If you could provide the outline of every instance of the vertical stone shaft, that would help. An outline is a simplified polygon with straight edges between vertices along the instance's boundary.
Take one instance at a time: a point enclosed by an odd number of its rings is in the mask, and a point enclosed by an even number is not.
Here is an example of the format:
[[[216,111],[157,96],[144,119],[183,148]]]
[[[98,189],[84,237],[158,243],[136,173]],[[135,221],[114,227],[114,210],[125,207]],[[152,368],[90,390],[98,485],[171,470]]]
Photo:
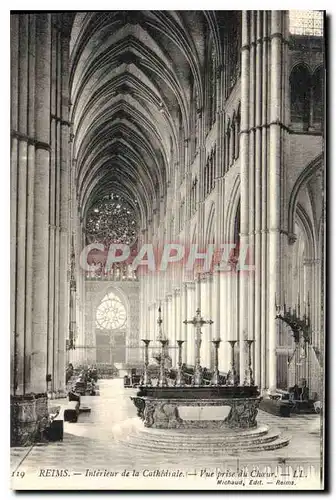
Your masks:
[[[183,321],[188,319],[188,287],[187,283],[183,283],[183,300],[182,305],[183,307],[181,308],[182,312],[182,316],[181,320]],[[181,324],[181,327],[183,331],[183,339],[185,340],[184,357],[183,362],[186,363],[188,362],[189,353],[191,348],[188,336],[188,325],[184,323],[183,327]]]
[[[270,114],[270,146],[269,169],[269,187],[271,195],[269,201],[269,260],[268,315],[269,320],[268,329],[268,351],[267,355],[268,363],[268,388],[273,390],[276,386],[276,353],[277,331],[277,323],[275,319],[275,301],[280,299],[280,272],[281,268],[280,253],[280,213],[281,207],[280,203],[281,161],[281,120],[282,116],[281,109],[282,74],[281,69],[282,41],[282,26],[281,19],[282,15],[280,11],[272,11],[271,16],[271,62],[270,101],[271,105]]]
[[[10,180],[11,184],[10,195],[10,254],[11,258],[10,275],[11,286],[10,289],[10,317],[11,329],[10,339],[11,355],[10,372],[11,394],[15,394],[17,389],[17,372],[16,374],[17,360],[16,313],[16,290],[17,274],[16,270],[17,264],[16,252],[17,238],[17,187],[18,157],[18,139],[16,133],[18,126],[18,66],[19,34],[19,16],[13,15],[10,18],[11,42],[10,46],[11,52],[11,129],[12,133],[11,142],[11,169]]]
[[[256,265],[255,258],[255,220],[256,212],[255,208],[256,198],[260,195],[256,192],[255,185],[255,154],[256,148],[255,144],[256,128],[256,107],[257,103],[256,96],[256,50],[257,28],[257,11],[250,11],[250,84],[249,99],[250,103],[249,110],[249,231],[249,235],[248,239],[249,245],[248,258],[251,265]],[[247,338],[251,339],[254,338],[255,332],[255,271],[248,271],[248,333]],[[245,370],[248,369],[245,362]],[[245,343],[245,349],[247,349],[247,344]],[[245,352],[245,357],[248,355]]]
[[[249,27],[250,11],[242,11],[242,50],[241,89],[241,125],[240,148],[240,153],[241,201],[240,244],[247,246],[249,241],[248,235],[249,225],[249,174],[248,170],[249,166],[249,82],[250,67],[249,50]],[[239,336],[240,358],[240,382],[243,383],[246,366],[246,352],[244,340],[248,338],[248,276],[246,272],[240,272],[240,290],[239,313],[239,321],[240,327]]]
[[[255,382],[260,388],[261,384],[261,325],[261,269],[262,265],[261,258],[261,199],[262,195],[261,188],[261,166],[262,144],[262,118],[261,114],[262,102],[262,80],[263,76],[262,69],[262,52],[263,14],[258,10],[256,24],[256,95],[255,102],[256,106],[255,113],[255,209],[255,235],[254,254],[255,276],[254,284],[255,286],[255,294],[254,315],[255,319],[254,328],[254,338],[255,342],[254,355],[254,370]]]
[[[25,274],[26,256],[26,241],[27,233],[26,220],[27,198],[27,168],[28,146],[27,140],[21,138],[18,142],[17,183],[17,231],[16,254],[17,279],[16,282],[16,327],[15,331],[16,337],[16,390],[18,394],[25,394],[25,329],[26,317],[25,313],[26,297],[26,278]],[[28,15],[19,16],[19,28],[18,91],[18,133],[26,137],[28,132],[27,128],[28,108],[27,90],[28,78],[28,40],[29,38]]]
[[[56,92],[57,86],[56,79],[57,55],[58,44],[57,43],[57,31],[52,26],[51,38],[52,36],[51,53],[51,97],[50,101],[51,111],[51,130],[50,137],[51,147],[50,170],[50,196],[49,219],[49,309],[48,314],[49,318],[48,331],[48,357],[47,355],[48,365],[47,371],[51,376],[51,384],[47,387],[53,394],[55,390],[56,376],[54,369],[55,361],[55,356],[57,356],[57,348],[55,349],[54,339],[55,335],[55,310],[57,299],[55,295],[56,280],[58,276],[58,265],[56,257],[56,231],[56,188],[57,176],[56,172],[57,168],[56,149],[57,129],[56,114],[57,116],[56,106],[57,96]]]
[[[51,26],[49,14],[38,14],[36,18],[36,89],[35,100],[36,134],[37,143],[36,148],[34,201],[34,238],[33,247],[32,316],[32,346],[31,369],[31,389],[37,393],[46,391],[47,354],[48,304],[48,287],[49,229],[49,172],[50,150],[49,142],[50,138],[50,62]]]
[[[61,33],[61,38],[60,83],[61,93],[59,105],[60,121],[60,223],[60,281],[59,298],[60,302],[59,317],[58,356],[59,365],[58,370],[57,390],[63,394],[65,387],[65,342],[69,328],[69,260],[70,248],[68,235],[69,223],[69,198],[70,194],[69,185],[69,95],[68,87],[69,87],[68,79],[69,57],[69,39],[65,34]]]
[[[260,336],[261,340],[260,345],[260,386],[262,390],[267,386],[266,371],[266,347],[267,325],[268,320],[267,315],[268,308],[267,297],[267,272],[268,268],[267,239],[267,228],[268,208],[267,204],[268,192],[267,184],[268,174],[268,168],[267,161],[269,148],[268,141],[268,131],[267,127],[268,119],[268,111],[267,98],[269,86],[268,76],[269,70],[269,59],[268,20],[269,12],[263,11],[263,27],[262,58],[262,105],[261,112],[262,130],[261,128],[262,142],[261,173],[261,286],[260,290],[261,302],[261,329]]]

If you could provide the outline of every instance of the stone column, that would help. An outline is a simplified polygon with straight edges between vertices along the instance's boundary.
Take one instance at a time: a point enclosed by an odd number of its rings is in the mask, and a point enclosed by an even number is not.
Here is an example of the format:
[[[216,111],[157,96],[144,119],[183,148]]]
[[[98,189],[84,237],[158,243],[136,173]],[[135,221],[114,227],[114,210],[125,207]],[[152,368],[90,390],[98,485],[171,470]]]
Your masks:
[[[162,306],[162,310],[163,322],[162,327],[163,325],[163,332],[164,338],[169,338],[169,324],[168,320],[169,316],[168,307],[168,296],[166,296],[163,301]]]
[[[11,388],[12,394],[23,395],[31,392],[30,379],[31,345],[31,330],[32,288],[31,290],[34,189],[35,139],[35,97],[34,93],[35,83],[35,15],[11,15],[11,174],[11,312]]]
[[[261,133],[262,137],[261,177],[261,285],[260,290],[261,312],[260,317],[261,321],[260,344],[260,387],[263,391],[267,386],[267,374],[266,369],[267,365],[266,354],[266,338],[268,334],[267,328],[268,320],[267,285],[267,274],[268,270],[267,259],[268,244],[267,237],[267,213],[268,157],[269,148],[268,145],[268,138],[269,134],[267,125],[268,121],[268,80],[269,66],[268,62],[269,56],[269,41],[268,20],[269,12],[263,11],[263,32],[262,55],[262,74],[264,75],[262,81],[262,107],[261,111],[262,129]]]
[[[255,265],[255,234],[256,200],[260,195],[256,190],[256,167],[255,163],[256,145],[255,143],[256,139],[256,107],[260,104],[255,100],[256,84],[256,43],[258,26],[257,24],[258,16],[256,11],[250,11],[250,80],[249,99],[250,103],[249,110],[249,254],[248,252],[250,264]],[[254,338],[255,334],[255,275],[253,271],[249,271],[248,274],[248,327],[248,333],[247,338]],[[257,293],[260,293],[258,289]]]
[[[187,363],[188,361],[188,354],[190,351],[190,343],[188,337],[188,325],[183,323],[184,320],[189,319],[188,316],[188,286],[184,281],[183,286],[181,314],[181,326],[180,326],[182,334],[181,339],[185,341],[182,357],[183,363]]]
[[[261,199],[262,195],[261,188],[261,175],[262,143],[262,105],[263,101],[262,88],[262,63],[263,23],[263,13],[258,11],[256,17],[256,58],[255,79],[256,83],[255,118],[255,210],[254,233],[255,231],[254,251],[254,263],[255,267],[254,278],[254,293],[255,299],[253,316],[255,320],[254,323],[254,370],[255,383],[261,388],[261,351],[261,269],[262,265],[261,254]]]
[[[26,328],[25,351],[25,391],[28,395],[31,392],[30,377],[31,347],[32,337],[32,287],[33,272],[32,268],[33,248],[33,243],[34,233],[33,229],[34,219],[34,180],[35,158],[35,148],[31,143],[28,147],[28,173],[29,171],[27,189],[27,228],[26,251]],[[33,122],[34,107],[30,108],[31,114],[31,122]],[[32,58],[34,62],[35,64],[35,58]],[[31,53],[29,57],[33,57]]]
[[[69,120],[69,89],[68,84],[69,52],[69,39],[62,34],[61,39],[61,96],[60,111],[61,115],[60,128],[60,143],[61,147],[60,156],[60,236],[59,289],[59,322],[58,345],[58,369],[57,390],[61,396],[65,394],[65,341],[68,336],[69,322],[69,272],[70,263],[69,259],[70,247],[68,235],[69,225],[69,200],[70,196],[69,181]]]
[[[196,312],[195,287],[195,282],[186,282],[187,300],[187,317],[184,319],[190,320],[195,316]],[[187,325],[187,340],[188,346],[187,365],[194,365],[195,361],[195,328],[191,325]]]
[[[50,147],[49,143],[50,135],[50,66],[51,26],[49,14],[39,14],[36,18],[36,86],[35,101],[36,123],[36,138],[34,198],[34,223],[32,295],[32,345],[31,368],[31,389],[36,393],[46,392],[47,356],[48,312],[48,269],[49,247],[48,243],[49,237],[49,173]]]
[[[206,344],[205,355],[205,365],[209,370],[212,364],[211,359],[212,361],[212,352],[213,348],[212,341],[215,328],[213,325],[207,325],[207,336],[205,344]],[[214,287],[213,276],[209,273],[206,284],[207,285],[208,301],[208,316],[204,319],[214,321],[213,310]]]
[[[177,356],[177,349],[175,349],[177,346],[176,340],[181,340],[181,332],[182,328],[181,319],[181,292],[179,288],[174,289],[174,301],[175,305],[174,310],[175,325],[173,341],[174,350],[172,351],[173,365],[174,366],[176,366],[178,361]]]
[[[248,11],[242,11],[242,57],[241,80],[241,124],[240,147],[240,169],[241,187],[240,232],[240,241],[241,245],[247,246],[249,242],[248,231],[249,233],[249,114],[250,100],[249,96],[250,78],[250,60],[249,33],[250,17],[251,13]],[[246,343],[243,341],[248,338],[248,276],[245,270],[240,276],[239,324],[240,323],[239,341],[240,357],[240,383],[243,384],[245,370],[247,366],[247,360]]]
[[[281,11],[271,11],[271,57],[270,86],[270,100],[271,104],[270,113],[270,146],[269,169],[269,191],[272,195],[269,201],[269,261],[268,316],[269,320],[268,327],[268,347],[267,351],[268,367],[268,389],[271,390],[276,387],[276,348],[278,323],[275,319],[275,304],[276,298],[280,298],[280,291],[279,287],[281,271],[280,230],[281,195],[280,191],[281,173],[281,120],[282,116],[281,109],[281,90],[282,72],[281,50],[283,41]]]
[[[215,268],[214,272],[213,287],[214,298],[213,303],[214,326],[213,329],[213,339],[221,339],[223,335],[221,331],[221,285],[220,281],[221,275],[219,270]]]
[[[174,342],[174,334],[175,326],[173,308],[173,298],[172,294],[169,293],[167,296],[167,325],[166,336],[169,340],[169,344],[168,345],[169,349],[168,352],[173,362],[173,353],[171,347],[175,345]]]
[[[196,303],[196,307],[200,307],[203,318],[207,320],[209,315],[209,305],[208,282],[208,275],[202,277],[200,285],[201,289],[200,295],[201,297],[201,304]],[[202,329],[202,341],[200,354],[201,356],[201,366],[206,367],[209,360],[208,357],[209,327],[206,324]],[[198,285],[196,282],[196,296],[198,295],[197,291]]]
[[[219,347],[219,371],[226,371],[228,366],[228,351],[227,347],[225,343],[228,338],[229,333],[228,324],[227,325],[228,320],[227,315],[230,308],[230,305],[228,297],[227,284],[228,272],[224,272],[222,271],[219,275],[219,297],[220,303],[219,322],[218,328],[220,331],[220,337],[222,341]],[[216,324],[214,328],[217,328]],[[218,294],[217,299],[218,301]]]
[[[59,150],[58,135],[59,126],[56,119],[58,115],[57,105],[59,101],[59,97],[57,93],[57,76],[56,71],[59,54],[58,33],[54,26],[51,30],[51,102],[50,114],[51,112],[50,139],[51,146],[50,163],[50,188],[49,221],[49,307],[48,314],[49,318],[48,327],[48,354],[47,358],[48,362],[47,373],[51,375],[51,383],[48,384],[48,390],[49,396],[54,397],[57,383],[57,372],[58,354],[57,350],[58,320],[58,269],[56,263],[59,258],[59,230],[58,219],[59,215],[58,176],[56,172],[59,166]]]
[[[11,286],[10,287],[10,322],[11,326],[10,341],[11,356],[10,367],[10,377],[11,395],[15,395],[18,389],[17,368],[16,304],[17,257],[16,259],[17,237],[16,231],[17,225],[17,195],[18,149],[18,134],[11,133],[11,156],[10,179],[11,184],[10,197],[10,254],[11,258],[10,275]],[[19,16],[15,15],[10,15],[10,25],[11,41],[10,46],[11,54],[10,58],[11,68],[10,77],[11,75],[11,128],[14,132],[18,130],[18,92],[19,78],[18,74],[19,28]]]

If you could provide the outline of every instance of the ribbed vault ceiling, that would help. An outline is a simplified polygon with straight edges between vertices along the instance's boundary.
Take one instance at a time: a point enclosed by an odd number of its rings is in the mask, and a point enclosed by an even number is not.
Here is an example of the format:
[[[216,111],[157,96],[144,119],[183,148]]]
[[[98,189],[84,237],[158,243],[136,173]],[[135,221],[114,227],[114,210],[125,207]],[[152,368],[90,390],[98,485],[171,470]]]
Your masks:
[[[70,50],[70,82],[74,139],[74,157],[76,161],[76,182],[82,214],[98,199],[112,192],[121,194],[130,201],[137,199],[143,225],[166,191],[168,181],[171,175],[170,169],[178,162],[179,141],[189,135],[190,90],[192,81],[196,87],[199,101],[203,102],[202,71],[204,61],[206,33],[212,30],[216,39],[217,27],[212,14],[199,11],[187,12],[151,11],[116,11],[93,13],[77,13],[73,23]]]

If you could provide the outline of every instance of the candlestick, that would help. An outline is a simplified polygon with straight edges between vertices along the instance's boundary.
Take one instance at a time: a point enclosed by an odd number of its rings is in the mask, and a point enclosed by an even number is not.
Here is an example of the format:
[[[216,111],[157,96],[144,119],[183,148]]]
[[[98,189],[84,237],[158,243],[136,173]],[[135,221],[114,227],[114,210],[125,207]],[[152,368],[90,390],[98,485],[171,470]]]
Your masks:
[[[231,369],[228,374],[226,382],[226,385],[237,385],[237,376],[235,368],[234,349],[235,345],[237,342],[237,340],[232,340],[228,341],[231,346]]]
[[[248,347],[248,368],[246,371],[244,382],[244,385],[253,386],[254,384],[254,380],[252,368],[252,362],[251,351],[251,347],[254,341],[255,340],[245,340],[246,343]]]
[[[163,322],[161,314],[161,302],[160,305],[158,309],[158,317],[157,321],[158,327],[158,340],[162,339],[163,336],[162,331],[162,324]]]
[[[148,353],[149,343],[152,341],[148,339],[142,339],[142,343],[143,341],[145,345],[144,358],[144,373],[142,383],[143,386],[151,386],[152,384],[151,380],[148,373],[148,368],[149,360]]]
[[[168,385],[167,376],[166,378],[165,371],[165,348],[168,343],[168,339],[160,339],[159,341],[161,344],[161,351],[160,366],[160,370],[159,379],[157,385],[159,387],[164,387]]]
[[[184,386],[184,379],[182,371],[182,346],[184,342],[184,340],[177,340],[178,348],[178,369],[175,384],[175,386],[180,387]]]
[[[220,385],[219,377],[218,362],[218,351],[221,340],[222,339],[214,339],[216,340],[212,340],[215,350],[215,364],[213,376],[211,381],[211,385],[217,386]]]

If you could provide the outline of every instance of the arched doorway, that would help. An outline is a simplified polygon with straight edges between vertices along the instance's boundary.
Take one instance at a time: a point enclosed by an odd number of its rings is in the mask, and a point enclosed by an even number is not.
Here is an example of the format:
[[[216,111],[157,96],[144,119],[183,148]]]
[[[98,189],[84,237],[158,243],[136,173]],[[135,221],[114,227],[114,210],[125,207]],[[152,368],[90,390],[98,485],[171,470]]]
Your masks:
[[[127,309],[122,299],[112,291],[109,291],[101,301],[96,310],[96,358],[97,364],[106,364],[113,365],[126,362],[126,337],[128,322]]]

